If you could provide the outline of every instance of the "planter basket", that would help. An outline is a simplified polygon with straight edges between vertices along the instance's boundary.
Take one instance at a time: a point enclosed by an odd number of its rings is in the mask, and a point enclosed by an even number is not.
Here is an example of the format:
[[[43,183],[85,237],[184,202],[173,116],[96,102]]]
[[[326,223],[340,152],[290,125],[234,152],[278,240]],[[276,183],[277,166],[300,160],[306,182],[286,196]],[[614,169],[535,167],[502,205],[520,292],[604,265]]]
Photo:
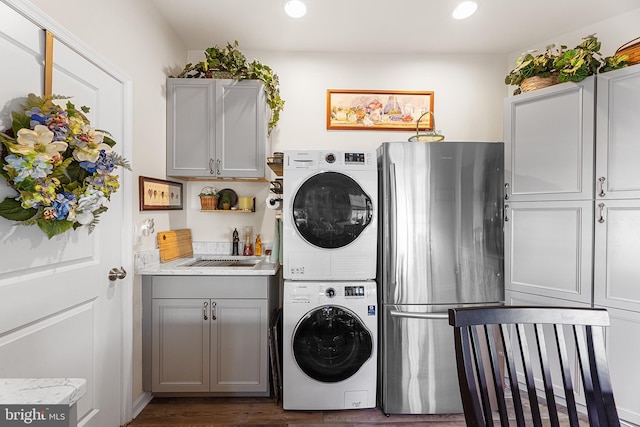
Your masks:
[[[558,73],[552,73],[552,75],[548,77],[543,77],[535,76],[524,79],[520,85],[521,92],[527,92],[551,86],[559,83]]]
[[[628,64],[632,65],[640,63],[640,37],[638,37],[621,46],[615,53],[617,55],[628,55]]]
[[[201,209],[204,210],[217,210],[218,198],[217,196],[200,196]]]

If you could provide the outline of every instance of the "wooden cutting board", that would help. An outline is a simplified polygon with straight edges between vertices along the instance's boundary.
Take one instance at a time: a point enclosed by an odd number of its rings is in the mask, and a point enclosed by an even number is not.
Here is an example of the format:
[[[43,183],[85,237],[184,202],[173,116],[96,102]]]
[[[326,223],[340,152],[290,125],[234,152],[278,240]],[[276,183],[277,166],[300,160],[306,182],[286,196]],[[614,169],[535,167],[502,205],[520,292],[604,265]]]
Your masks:
[[[189,257],[193,256],[193,251],[191,231],[190,229],[182,229],[163,232],[158,232],[157,237],[161,263],[184,257]]]

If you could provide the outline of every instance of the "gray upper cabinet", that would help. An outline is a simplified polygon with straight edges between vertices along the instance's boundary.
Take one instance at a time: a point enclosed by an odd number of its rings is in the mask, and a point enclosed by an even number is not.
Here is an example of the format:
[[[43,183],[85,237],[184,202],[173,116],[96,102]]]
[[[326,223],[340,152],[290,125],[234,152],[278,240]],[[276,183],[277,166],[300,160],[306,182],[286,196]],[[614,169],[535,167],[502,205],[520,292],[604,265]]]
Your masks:
[[[195,79],[169,78],[167,82],[167,176],[190,178],[264,178],[267,146],[267,109],[263,83],[257,80]]]
[[[594,92],[595,78],[591,76],[579,83],[562,84],[506,98],[504,106],[505,174],[505,201],[580,200],[587,200],[593,198],[593,188],[592,184],[594,153]]]
[[[598,78],[597,87],[598,92],[597,101],[598,107],[596,145],[596,199],[619,199],[640,198],[640,169],[637,164],[640,157],[640,66],[635,66],[600,74]]]

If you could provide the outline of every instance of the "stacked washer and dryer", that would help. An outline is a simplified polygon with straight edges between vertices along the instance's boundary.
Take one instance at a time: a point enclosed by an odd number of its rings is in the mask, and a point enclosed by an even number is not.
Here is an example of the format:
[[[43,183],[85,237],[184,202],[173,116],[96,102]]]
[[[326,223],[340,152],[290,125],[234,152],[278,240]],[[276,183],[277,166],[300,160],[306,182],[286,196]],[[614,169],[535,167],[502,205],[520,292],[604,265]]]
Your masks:
[[[376,151],[355,152],[308,150],[304,151],[284,151],[283,260],[284,289],[283,296],[283,408],[289,410],[321,410],[371,408],[376,406],[378,326],[376,282],[378,177]]]

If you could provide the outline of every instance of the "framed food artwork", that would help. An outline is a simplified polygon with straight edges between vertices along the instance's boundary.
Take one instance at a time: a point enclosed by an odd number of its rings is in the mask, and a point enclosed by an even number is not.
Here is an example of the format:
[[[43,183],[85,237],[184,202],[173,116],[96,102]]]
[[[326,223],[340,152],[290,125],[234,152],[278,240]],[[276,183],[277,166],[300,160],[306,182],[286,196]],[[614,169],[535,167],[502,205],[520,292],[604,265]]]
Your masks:
[[[139,176],[139,188],[140,210],[179,210],[183,209],[183,184],[178,182],[168,181],[149,177]]]
[[[393,130],[397,131],[408,130],[433,130],[434,91],[401,91],[379,90],[349,90],[327,89],[326,128],[330,130]]]

